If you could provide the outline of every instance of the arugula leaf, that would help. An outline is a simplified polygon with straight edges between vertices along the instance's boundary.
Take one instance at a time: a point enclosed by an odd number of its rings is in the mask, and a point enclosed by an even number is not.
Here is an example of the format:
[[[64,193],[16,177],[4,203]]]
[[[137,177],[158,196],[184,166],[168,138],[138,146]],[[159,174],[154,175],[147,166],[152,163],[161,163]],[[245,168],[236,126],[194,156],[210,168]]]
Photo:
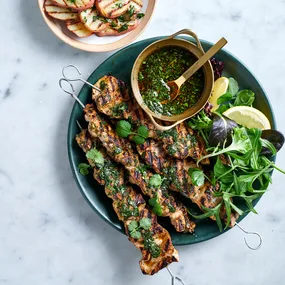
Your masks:
[[[200,186],[204,185],[205,179],[205,177],[203,171],[197,168],[189,168],[188,171],[188,175],[189,175],[191,179],[193,184],[196,186]]]
[[[151,227],[151,223],[152,225],[151,219],[147,218],[142,218],[140,221],[140,227],[144,229],[145,230],[149,230]]]
[[[202,209],[204,210],[204,213],[200,215],[196,215],[192,214],[188,209],[188,212],[189,214],[196,219],[203,219],[208,218],[214,216],[216,219],[217,224],[219,228],[220,232],[224,229],[223,228],[220,216],[220,211],[222,204],[223,203],[221,203],[216,206],[217,207],[211,208],[207,208],[202,205]]]
[[[92,167],[88,164],[84,163],[80,163],[78,166],[79,172],[83,175],[85,176],[89,174],[89,168]]]
[[[221,149],[216,148],[213,152],[199,159],[197,162],[198,163],[202,160],[206,158],[217,156],[224,153],[228,153],[230,156],[232,151],[233,153],[234,151],[239,152],[244,154],[250,150],[251,150],[252,145],[248,135],[247,132],[246,128],[242,127],[240,128],[236,128],[233,130],[232,139],[232,143],[227,147],[225,147]]]
[[[153,174],[149,180],[149,185],[155,187],[160,187],[162,183],[162,179],[160,175],[158,174],[154,174],[154,176]]]
[[[101,152],[94,148],[90,150],[86,153],[86,157],[91,160],[95,163],[99,165],[105,164],[104,163],[104,158]]]
[[[240,179],[235,172],[233,173],[234,189],[236,194],[239,195],[240,195],[248,191],[248,182],[246,182]]]
[[[231,184],[233,180],[233,174],[230,172],[233,171],[234,167],[232,167],[232,168],[223,164],[219,157],[218,157],[215,165],[214,166],[214,174],[217,180],[218,180],[224,183],[225,184]]]
[[[226,227],[224,228],[226,228],[230,225],[231,219],[231,208],[229,196],[227,194],[229,193],[224,193],[223,195],[223,199],[225,207],[227,219],[226,223]]]
[[[221,105],[221,104],[230,102],[233,98],[233,95],[230,93],[228,92],[224,94],[218,98],[217,103],[217,104]]]
[[[131,130],[132,126],[131,125],[128,121],[124,120],[120,120],[122,121],[119,121],[116,127],[116,133],[120,136],[118,137],[126,138],[131,134]]]
[[[158,201],[158,199],[157,194],[156,196],[150,199],[149,200],[149,204],[152,208],[153,212],[158,216],[162,216],[162,208]]]
[[[243,195],[238,196],[242,198],[246,201],[247,206],[251,212],[256,213],[254,214],[258,214],[256,210],[254,208],[252,204],[252,202],[262,196],[262,194],[257,194],[249,196]]]
[[[146,139],[148,138],[149,132],[147,127],[143,125],[139,127],[137,131],[138,134],[142,137]]]
[[[227,93],[228,92],[234,96],[235,95],[236,95],[239,89],[239,86],[237,81],[233,78],[229,78],[229,84],[228,89]]]
[[[255,94],[250,90],[243,90],[239,92],[238,91],[236,98],[234,102],[234,106],[252,106],[253,103],[255,99]]]

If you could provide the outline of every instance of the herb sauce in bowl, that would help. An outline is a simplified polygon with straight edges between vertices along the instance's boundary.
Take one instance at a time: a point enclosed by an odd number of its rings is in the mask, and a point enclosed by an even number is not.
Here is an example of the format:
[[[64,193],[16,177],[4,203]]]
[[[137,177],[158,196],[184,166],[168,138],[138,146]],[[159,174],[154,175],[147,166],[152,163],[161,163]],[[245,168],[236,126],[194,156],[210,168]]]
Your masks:
[[[145,103],[152,112],[168,116],[178,115],[181,114],[194,105],[199,100],[204,88],[204,74],[202,69],[198,70],[193,76],[182,85],[178,97],[174,100],[164,104],[160,103],[170,98],[170,89],[166,82],[175,80],[181,76],[187,69],[197,61],[197,58],[190,52],[183,48],[174,46],[162,48],[152,53],[145,59],[140,67],[138,77],[138,82],[141,95]]]

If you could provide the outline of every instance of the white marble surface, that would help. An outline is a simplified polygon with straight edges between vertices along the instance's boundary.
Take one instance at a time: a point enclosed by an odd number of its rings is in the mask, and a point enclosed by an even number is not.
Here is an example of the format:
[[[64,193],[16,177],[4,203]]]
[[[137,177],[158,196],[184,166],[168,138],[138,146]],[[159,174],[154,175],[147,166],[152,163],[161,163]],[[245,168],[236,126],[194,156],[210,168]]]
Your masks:
[[[35,0],[2,1],[0,54],[1,58],[0,95],[0,129],[1,133],[0,156],[0,284],[19,285],[27,284],[32,285],[63,285],[67,284],[86,285],[115,285],[170,284],[168,274],[165,270],[153,277],[142,276],[138,266],[139,253],[123,236],[102,221],[89,207],[80,194],[73,179],[67,158],[66,141],[67,124],[73,102],[58,89],[58,81],[63,64],[73,63],[81,67],[86,75],[92,71],[112,53],[92,54],[76,50],[59,41],[48,29],[41,17]],[[229,41],[227,48],[247,64],[260,80],[267,92],[276,114],[280,130],[285,133],[284,119],[285,101],[284,81],[285,59],[284,49],[285,41],[285,0],[245,0],[234,1],[226,0],[203,0],[197,1],[175,0],[158,0],[157,8],[151,23],[140,39],[174,32],[185,27],[193,29],[202,38],[214,41],[224,35]],[[285,237],[285,191],[284,187],[285,177],[278,173],[273,174],[274,183],[269,191],[257,206],[258,216],[251,214],[241,224],[248,229],[258,230],[264,237],[263,247],[258,251],[250,251],[244,245],[241,232],[236,228],[222,236],[204,243],[179,248],[181,261],[171,266],[172,270],[184,279],[187,285],[216,285],[220,284],[245,285],[284,285],[285,251],[284,243]],[[285,148],[278,156],[277,163],[285,169]]]

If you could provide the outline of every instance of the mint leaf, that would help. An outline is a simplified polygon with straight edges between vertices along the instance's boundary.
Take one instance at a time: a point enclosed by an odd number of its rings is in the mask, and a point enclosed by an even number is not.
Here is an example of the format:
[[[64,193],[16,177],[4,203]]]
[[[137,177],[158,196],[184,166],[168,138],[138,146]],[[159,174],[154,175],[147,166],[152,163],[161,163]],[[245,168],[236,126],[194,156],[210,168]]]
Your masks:
[[[85,163],[80,163],[78,166],[79,172],[83,175],[85,176],[89,174],[89,171],[90,165],[89,165]]]
[[[145,141],[146,140],[142,137],[138,135],[134,135],[132,138],[132,142],[133,141],[137,144],[139,145],[144,143]]]
[[[148,133],[148,128],[145,126],[143,125],[139,127],[137,131],[138,134],[142,137],[146,139],[147,137],[148,139],[149,131]]]
[[[90,159],[95,163],[101,165],[104,163],[104,158],[101,152],[100,152],[96,149],[94,148],[92,149],[86,153],[86,157],[89,159]]]
[[[160,175],[159,174],[156,174],[152,175],[149,181],[149,185],[155,187],[160,187],[162,183],[162,179]]]
[[[229,83],[228,90],[227,92],[231,93],[233,96],[236,95],[239,89],[239,86],[237,81],[233,78],[229,78]]]
[[[188,175],[189,175],[191,179],[193,184],[196,186],[200,186],[204,185],[204,183],[205,177],[203,171],[197,168],[189,168],[188,171]]]
[[[132,126],[131,125],[128,121],[124,120],[120,120],[122,121],[119,121],[116,127],[116,133],[117,133],[119,137],[126,138],[130,135]]]
[[[151,219],[147,218],[142,218],[140,221],[140,227],[146,230],[150,229],[151,227],[152,222]]]
[[[128,230],[131,232],[137,229],[138,227],[138,222],[134,220],[133,221],[132,220],[128,226]]]

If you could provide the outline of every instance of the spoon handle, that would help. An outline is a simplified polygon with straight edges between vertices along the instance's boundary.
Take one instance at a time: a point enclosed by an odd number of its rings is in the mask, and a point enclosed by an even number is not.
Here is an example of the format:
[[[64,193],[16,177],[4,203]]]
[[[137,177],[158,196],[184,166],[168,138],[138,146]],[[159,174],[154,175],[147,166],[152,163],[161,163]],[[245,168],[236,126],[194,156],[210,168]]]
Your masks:
[[[176,80],[179,81],[179,85],[184,83],[187,80],[197,71],[209,60],[223,47],[227,44],[227,40],[224,38],[222,38],[214,45],[201,57],[186,71],[185,72],[181,77]]]

